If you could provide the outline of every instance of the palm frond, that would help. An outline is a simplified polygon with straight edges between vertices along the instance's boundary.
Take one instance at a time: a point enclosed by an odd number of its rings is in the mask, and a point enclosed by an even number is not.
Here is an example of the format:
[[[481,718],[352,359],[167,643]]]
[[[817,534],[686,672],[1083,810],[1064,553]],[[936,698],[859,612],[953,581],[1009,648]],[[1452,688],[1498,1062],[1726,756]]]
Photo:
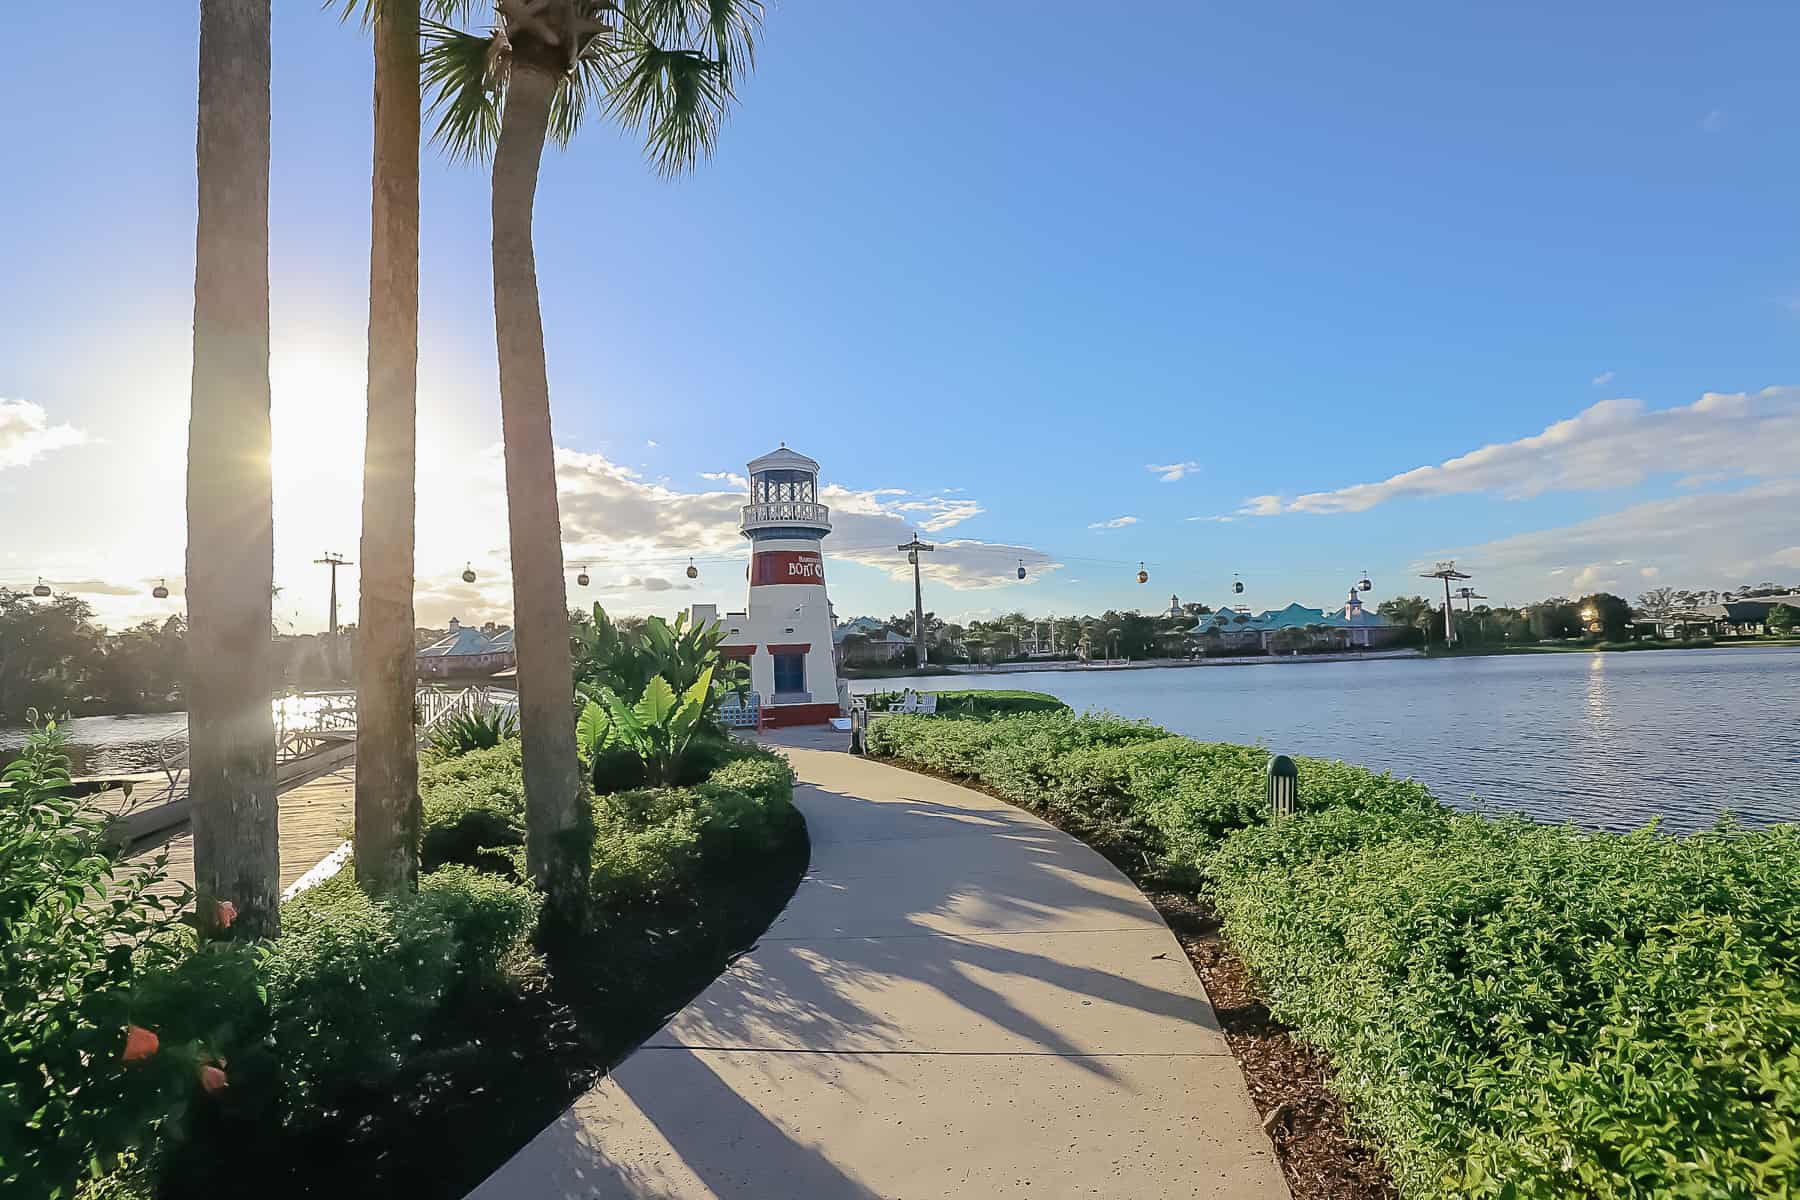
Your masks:
[[[372,28],[380,7],[380,0],[322,0],[321,7],[326,12],[336,12],[341,23],[348,23],[354,18],[359,26],[366,31]]]
[[[761,25],[763,0],[625,0],[623,11],[625,25],[643,30],[649,40],[666,47],[677,46],[691,49],[719,64],[728,81],[754,66],[755,36]]]
[[[421,65],[422,84],[430,99],[428,112],[438,120],[431,138],[454,160],[487,159],[497,143],[504,96],[504,79],[489,79],[493,36],[471,34],[435,20],[422,22],[424,46]]]
[[[668,50],[649,43],[625,46],[618,78],[608,95],[608,112],[627,127],[644,133],[646,155],[660,174],[675,175],[691,168],[701,155],[711,153],[731,97],[728,79],[715,62],[694,50]]]
[[[479,12],[492,10],[491,0],[421,0],[421,18],[443,22],[466,21]],[[353,17],[364,31],[372,28],[381,10],[383,0],[321,0],[321,8],[326,11],[336,11],[341,22],[348,23]]]
[[[421,5],[423,19],[443,23],[467,22],[474,19],[478,13],[491,16],[494,8],[493,0],[422,0]]]

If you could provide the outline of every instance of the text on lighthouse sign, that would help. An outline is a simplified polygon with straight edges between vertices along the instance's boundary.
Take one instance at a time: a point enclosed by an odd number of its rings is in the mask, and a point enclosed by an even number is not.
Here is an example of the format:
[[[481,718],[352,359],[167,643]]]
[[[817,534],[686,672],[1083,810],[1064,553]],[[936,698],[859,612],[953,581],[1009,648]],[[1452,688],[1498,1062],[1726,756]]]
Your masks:
[[[753,558],[752,584],[757,586],[780,584],[824,584],[822,557],[818,551],[783,551],[759,551]]]

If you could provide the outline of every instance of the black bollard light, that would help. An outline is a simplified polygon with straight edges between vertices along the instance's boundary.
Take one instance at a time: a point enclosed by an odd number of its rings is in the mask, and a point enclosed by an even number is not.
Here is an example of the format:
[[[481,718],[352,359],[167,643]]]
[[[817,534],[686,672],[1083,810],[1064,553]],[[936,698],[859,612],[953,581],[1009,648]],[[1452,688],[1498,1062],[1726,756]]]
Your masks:
[[[1297,811],[1298,797],[1298,774],[1296,765],[1288,756],[1279,754],[1271,757],[1267,770],[1269,806],[1272,820],[1277,820],[1294,815]]]

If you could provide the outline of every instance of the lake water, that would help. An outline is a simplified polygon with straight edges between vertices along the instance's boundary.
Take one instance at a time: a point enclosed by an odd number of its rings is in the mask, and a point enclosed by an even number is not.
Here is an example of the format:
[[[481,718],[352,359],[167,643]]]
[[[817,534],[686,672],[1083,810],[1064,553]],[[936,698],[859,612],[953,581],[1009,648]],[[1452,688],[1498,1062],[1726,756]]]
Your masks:
[[[1277,751],[1332,758],[1416,778],[1450,804],[1611,830],[1634,828],[1659,815],[1671,832],[1709,827],[1726,809],[1745,825],[1800,820],[1800,647],[1317,662],[1107,671],[1041,672],[852,681],[855,692],[919,689],[1018,688],[1051,693],[1078,710],[1099,709],[1143,719],[1197,739],[1266,745]]]
[[[165,755],[176,756],[186,747],[187,715],[183,712],[75,718],[57,723],[65,735],[72,773],[76,776],[159,771]],[[322,707],[354,701],[352,694],[332,692],[282,697],[272,704],[278,727],[303,728]],[[0,727],[0,765],[11,760],[30,732],[25,727]]]

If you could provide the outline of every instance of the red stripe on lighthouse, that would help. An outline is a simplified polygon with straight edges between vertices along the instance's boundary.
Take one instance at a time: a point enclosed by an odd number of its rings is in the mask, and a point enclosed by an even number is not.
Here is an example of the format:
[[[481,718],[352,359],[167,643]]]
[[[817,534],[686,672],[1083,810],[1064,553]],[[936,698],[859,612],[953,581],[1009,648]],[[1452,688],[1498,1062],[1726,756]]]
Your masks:
[[[782,551],[760,551],[754,555],[751,582],[753,586],[781,584],[824,584],[822,555],[816,551]]]

